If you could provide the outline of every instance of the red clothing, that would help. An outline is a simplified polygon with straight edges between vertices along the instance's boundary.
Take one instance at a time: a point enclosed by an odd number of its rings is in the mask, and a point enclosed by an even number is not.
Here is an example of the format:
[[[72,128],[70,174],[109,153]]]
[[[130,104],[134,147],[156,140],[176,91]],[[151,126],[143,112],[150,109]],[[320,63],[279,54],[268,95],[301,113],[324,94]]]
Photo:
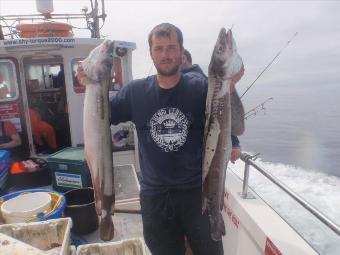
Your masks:
[[[10,136],[14,135],[18,133],[16,127],[11,123],[13,122],[7,121],[3,121],[4,129],[4,134],[1,135],[6,136]]]
[[[57,150],[56,136],[54,128],[48,123],[42,120],[40,114],[36,111],[32,109],[29,109],[31,123],[33,138],[34,138],[34,142],[40,146],[44,146],[46,142],[49,149],[53,150]]]

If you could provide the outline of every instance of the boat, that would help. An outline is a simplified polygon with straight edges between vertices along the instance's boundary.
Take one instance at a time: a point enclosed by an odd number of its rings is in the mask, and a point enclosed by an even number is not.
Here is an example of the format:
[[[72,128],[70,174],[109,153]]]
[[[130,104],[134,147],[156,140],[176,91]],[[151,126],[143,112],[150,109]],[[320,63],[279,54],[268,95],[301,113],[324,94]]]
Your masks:
[[[94,24],[91,31],[92,38],[78,38],[73,36],[72,25],[60,22],[56,23],[52,19],[51,8],[44,8],[50,10],[38,15],[31,15],[24,17],[0,16],[0,20],[17,20],[17,29],[20,33],[5,39],[0,37],[0,70],[4,79],[8,81],[6,91],[0,99],[0,119],[12,122],[18,130],[22,140],[22,145],[19,150],[15,152],[21,159],[29,157],[40,157],[45,158],[50,152],[39,149],[34,138],[30,109],[36,101],[43,103],[45,109],[50,109],[52,117],[57,115],[55,125],[56,139],[58,146],[57,151],[70,146],[75,147],[83,145],[82,117],[84,96],[84,88],[75,77],[75,73],[78,62],[85,58],[93,48],[100,44],[103,40],[99,38],[98,23],[99,16],[94,16]],[[241,158],[245,164],[243,180],[231,170],[227,171],[223,213],[227,231],[223,239],[225,255],[312,255],[320,253],[253,190],[248,185],[249,170],[250,166],[259,171],[281,189],[295,199],[339,236],[340,230],[338,226],[268,173],[264,169],[257,165],[253,156],[244,153]],[[115,214],[113,218],[116,234],[112,242],[135,238],[142,240],[143,236],[138,193],[139,188],[138,177],[140,170],[138,156],[137,140],[132,123],[125,123],[111,128],[113,137],[119,137],[118,132],[127,131],[124,135],[124,142],[117,141],[113,154],[116,173],[125,173],[117,176],[117,198]],[[123,86],[132,79],[132,53],[136,48],[135,43],[124,41],[114,41],[114,79],[110,93],[111,97]],[[98,231],[82,236],[89,245],[98,245],[99,249],[105,245],[99,239]],[[68,20],[81,17],[87,19],[87,13],[79,14],[54,16]],[[25,24],[28,20],[39,20],[39,23]],[[145,254],[150,254],[146,247]]]

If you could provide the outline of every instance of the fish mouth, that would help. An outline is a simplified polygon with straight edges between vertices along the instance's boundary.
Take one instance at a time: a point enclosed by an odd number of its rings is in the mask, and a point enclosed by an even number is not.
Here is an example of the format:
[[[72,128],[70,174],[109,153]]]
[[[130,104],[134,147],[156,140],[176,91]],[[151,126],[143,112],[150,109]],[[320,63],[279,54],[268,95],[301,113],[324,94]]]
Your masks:
[[[226,46],[226,48],[227,48],[231,49],[232,47],[232,32],[230,28],[228,31],[228,33],[225,28],[221,28],[218,38],[218,41],[222,44]]]
[[[221,28],[218,38],[219,41],[222,42],[227,42],[228,35],[230,31],[229,29],[228,33],[227,33],[225,28]]]
[[[105,40],[104,45],[105,43],[105,47],[108,54],[112,53],[113,55],[113,51],[114,45],[113,41],[109,40]]]

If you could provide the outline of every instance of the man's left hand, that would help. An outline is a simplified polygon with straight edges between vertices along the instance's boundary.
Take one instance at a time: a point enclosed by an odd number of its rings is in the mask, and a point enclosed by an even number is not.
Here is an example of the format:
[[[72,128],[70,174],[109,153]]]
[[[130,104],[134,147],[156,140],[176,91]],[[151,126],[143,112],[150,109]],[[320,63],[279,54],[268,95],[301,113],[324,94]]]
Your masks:
[[[240,158],[241,152],[241,148],[239,147],[233,147],[231,153],[230,159],[231,163],[233,163],[234,164],[236,160]]]

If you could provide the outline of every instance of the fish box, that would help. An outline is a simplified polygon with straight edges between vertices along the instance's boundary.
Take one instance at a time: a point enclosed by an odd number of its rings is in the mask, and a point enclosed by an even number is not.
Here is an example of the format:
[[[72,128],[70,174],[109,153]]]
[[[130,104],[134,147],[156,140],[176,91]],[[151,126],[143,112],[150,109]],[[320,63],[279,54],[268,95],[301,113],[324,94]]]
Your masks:
[[[47,162],[52,174],[52,179],[53,189],[60,191],[69,191],[67,190],[82,188],[91,186],[91,180],[89,170],[85,158],[84,151],[84,147],[68,147],[51,155],[47,158]]]
[[[24,160],[18,161],[14,161],[10,169],[9,182],[8,188],[6,191],[7,193],[12,192],[17,190],[28,189],[37,187],[50,186],[52,181],[50,170],[48,167],[46,160],[39,158],[27,158]]]
[[[69,218],[61,218],[41,222],[8,224],[0,225],[0,240],[4,243],[11,244],[11,250],[7,253],[4,249],[4,254],[45,254],[64,255],[70,255],[73,251],[70,245],[70,231],[72,224],[72,220]],[[0,254],[3,254],[1,251]]]
[[[98,243],[82,245],[78,246],[76,254],[79,255],[85,255],[100,254],[104,255],[117,254],[124,254],[143,255],[147,254],[146,252],[145,245],[143,240],[139,238],[135,239],[130,239],[118,241],[116,242]]]

